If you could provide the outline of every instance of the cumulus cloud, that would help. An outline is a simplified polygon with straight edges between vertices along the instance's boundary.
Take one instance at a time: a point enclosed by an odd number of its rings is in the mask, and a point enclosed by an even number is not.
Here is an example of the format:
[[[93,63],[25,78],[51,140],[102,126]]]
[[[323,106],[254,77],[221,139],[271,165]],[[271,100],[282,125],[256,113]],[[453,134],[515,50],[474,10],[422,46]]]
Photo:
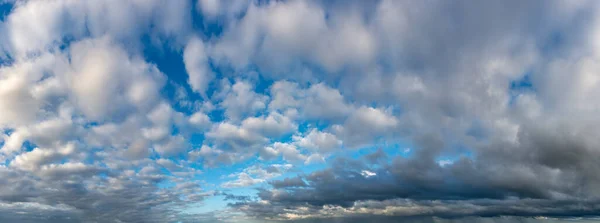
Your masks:
[[[143,111],[152,107],[158,100],[158,90],[162,87],[163,75],[155,66],[147,64],[138,58],[129,59],[127,53],[118,47],[113,46],[107,38],[95,40],[87,40],[71,45],[70,59],[74,71],[65,77],[73,92],[73,99],[86,116],[93,120],[101,120],[130,112],[125,109],[139,109]],[[134,108],[127,108],[132,104]]]
[[[242,122],[242,127],[250,131],[257,132],[267,137],[276,138],[281,136],[287,133],[293,132],[297,127],[295,123],[287,117],[280,114],[276,112],[272,112],[266,117],[250,117],[246,119]]]
[[[223,99],[219,105],[225,109],[225,115],[230,119],[237,121],[244,117],[248,116],[252,116],[258,112],[266,107],[266,103],[268,99],[268,96],[256,93],[253,89],[253,86],[249,82],[241,81],[236,81],[232,86],[228,81],[224,81],[223,85],[224,83],[223,92],[220,93],[225,95]]]
[[[210,69],[207,56],[205,52],[205,47],[203,41],[197,37],[192,37],[187,44],[184,50],[184,61],[187,73],[188,73],[188,82],[194,91],[199,93],[204,94],[207,89],[208,85],[213,77],[213,75]]]
[[[338,139],[335,135],[327,132],[322,132],[313,128],[305,137],[295,136],[295,141],[298,146],[325,153],[333,151],[340,148],[342,144],[342,141]]]

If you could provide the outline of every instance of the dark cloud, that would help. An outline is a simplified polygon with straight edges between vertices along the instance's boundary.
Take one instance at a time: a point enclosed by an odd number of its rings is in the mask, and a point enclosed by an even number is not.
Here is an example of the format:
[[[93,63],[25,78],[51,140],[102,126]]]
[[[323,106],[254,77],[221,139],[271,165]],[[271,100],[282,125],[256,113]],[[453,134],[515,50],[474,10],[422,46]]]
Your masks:
[[[1,174],[2,178],[0,185],[2,191],[0,198],[0,219],[13,219],[7,222],[143,222],[166,222],[178,219],[181,214],[172,210],[173,206],[183,206],[190,202],[197,202],[201,200],[202,196],[194,198],[195,194],[199,193],[198,188],[191,190],[183,190],[159,189],[156,183],[167,179],[159,174],[159,179],[146,175],[126,176],[110,172],[103,173],[105,177],[87,172],[77,172],[66,175],[58,175],[51,178],[39,178],[26,172],[20,172],[4,169]]]
[[[274,181],[270,183],[274,188],[288,188],[299,187],[303,187],[307,186],[306,182],[300,177],[295,177],[291,178],[286,178],[282,180]]]
[[[519,131],[518,145],[488,145],[495,148],[481,148],[481,152],[470,157],[464,156],[447,165],[442,166],[435,162],[434,157],[430,153],[443,145],[432,140],[424,140],[420,145],[421,150],[409,158],[397,157],[388,163],[384,162],[373,164],[368,161],[371,154],[365,156],[367,162],[351,159],[339,159],[332,163],[330,168],[294,178],[271,182],[273,190],[262,190],[259,194],[260,198],[268,203],[255,203],[235,204],[239,206],[248,205],[249,209],[243,209],[255,215],[282,216],[296,212],[295,208],[311,206],[300,215],[310,216],[329,217],[326,213],[340,211],[326,207],[336,207],[358,216],[386,211],[388,215],[409,216],[435,216],[449,218],[469,216],[520,216],[585,217],[600,215],[600,207],[596,188],[600,181],[597,174],[600,167],[596,161],[598,156],[594,145],[585,145],[586,136],[575,134],[555,134],[569,130],[553,128],[525,128]],[[375,176],[366,176],[360,173],[366,170],[375,173]],[[291,181],[307,183],[301,188]]]

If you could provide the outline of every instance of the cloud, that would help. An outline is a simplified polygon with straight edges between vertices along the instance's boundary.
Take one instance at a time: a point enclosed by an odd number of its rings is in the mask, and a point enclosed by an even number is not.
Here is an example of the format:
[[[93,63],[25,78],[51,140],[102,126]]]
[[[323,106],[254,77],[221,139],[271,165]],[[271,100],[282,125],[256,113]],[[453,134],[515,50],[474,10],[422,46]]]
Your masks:
[[[205,52],[205,47],[203,41],[197,37],[192,37],[188,42],[184,50],[184,61],[187,73],[188,73],[188,83],[194,91],[199,93],[204,94],[207,89],[208,85],[214,76],[211,71],[208,63],[208,59]]]
[[[358,13],[333,13],[327,12],[313,2],[296,1],[284,2],[271,2],[262,7],[252,4],[248,8],[245,16],[231,25],[215,47],[215,58],[220,61],[227,57],[235,68],[243,69],[251,64],[256,64],[273,72],[284,75],[299,63],[306,62],[314,64],[331,72],[335,72],[350,64],[358,65],[367,64],[373,59],[376,51],[375,39],[362,22]]]
[[[73,72],[66,77],[73,93],[73,99],[86,116],[93,120],[100,120],[122,114],[129,111],[120,109],[135,109],[146,110],[154,105],[158,99],[158,90],[162,87],[163,75],[155,66],[147,64],[138,58],[131,58],[120,48],[112,45],[108,38],[93,40],[87,40],[72,44],[70,54]],[[133,108],[127,107],[133,104]]]
[[[269,105],[269,110],[290,111],[290,109],[297,109],[300,116],[305,119],[312,120],[317,120],[331,122],[339,122],[343,120],[350,114],[353,109],[352,105],[349,105],[343,95],[336,89],[330,87],[323,83],[314,84],[307,88],[301,88],[297,83],[286,81],[279,81],[272,84],[270,91],[272,99]]]
[[[287,143],[275,142],[273,145],[266,148],[267,151],[273,151],[270,153],[273,153],[277,155],[281,155],[286,161],[293,162],[297,162],[306,160],[307,158],[304,154],[300,153],[295,145]]]
[[[109,35],[116,39],[127,40],[137,43],[143,33],[149,33],[158,38],[168,39],[178,34],[186,37],[174,39],[187,39],[187,32],[191,27],[188,1],[175,2],[160,0],[154,0],[142,3],[135,1],[122,2],[118,1],[95,2],[63,0],[53,1],[35,1],[18,2],[4,22],[4,26],[7,31],[6,38],[2,41],[12,58],[22,58],[30,54],[52,49],[72,38],[78,39],[87,36],[98,37]],[[34,36],[28,35],[35,32]]]
[[[246,129],[239,127],[229,123],[222,123],[215,125],[211,131],[207,133],[207,136],[216,140],[228,148],[234,150],[239,150],[258,145],[261,143],[266,142],[267,139],[255,132],[250,131]]]
[[[335,135],[327,132],[323,132],[313,129],[304,137],[296,136],[295,137],[296,144],[300,147],[307,148],[319,152],[327,153],[338,149],[342,146],[342,141],[338,139]]]
[[[288,171],[292,166],[288,164],[286,165],[273,164],[269,166],[264,166],[262,167],[258,165],[251,166],[245,169],[241,172],[237,174],[233,174],[237,177],[237,179],[223,183],[221,187],[227,188],[246,187],[266,182],[268,180],[280,176],[284,173]]]
[[[237,121],[241,119],[242,117],[251,116],[262,110],[266,107],[267,100],[269,99],[268,96],[258,94],[254,92],[253,87],[250,83],[242,81],[237,81],[232,85],[226,81],[224,82],[224,91],[220,93],[225,95],[222,101],[219,105],[224,108],[226,116],[230,119]]]
[[[0,221],[13,222],[262,222],[266,221],[313,222],[403,222],[534,222],[598,216],[600,198],[598,168],[599,109],[598,44],[599,5],[594,1],[557,2],[533,1],[474,2],[470,1],[250,1],[229,0],[172,1],[164,0],[90,1],[58,0],[0,1],[0,98]],[[219,210],[197,213],[203,206],[210,207],[221,198],[230,205]]]
[[[277,113],[278,112],[274,112],[263,118],[261,117],[257,118],[253,117],[249,117],[242,122],[242,128],[248,129],[250,131],[259,133],[266,137],[273,138],[281,137],[282,135],[293,132],[297,127],[295,123],[287,117]]]
[[[359,146],[377,141],[377,138],[384,137],[387,135],[393,135],[399,123],[397,118],[387,112],[380,109],[363,106],[355,110],[348,118],[343,125],[334,126],[334,131],[343,138],[346,145],[354,147]]]

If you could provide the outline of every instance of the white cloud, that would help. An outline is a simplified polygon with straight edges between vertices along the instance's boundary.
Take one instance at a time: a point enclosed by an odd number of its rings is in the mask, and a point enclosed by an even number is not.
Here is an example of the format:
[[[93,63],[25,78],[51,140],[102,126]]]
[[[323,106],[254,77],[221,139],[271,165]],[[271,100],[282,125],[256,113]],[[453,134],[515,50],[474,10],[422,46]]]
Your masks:
[[[314,151],[326,153],[331,152],[342,147],[342,141],[338,139],[335,135],[327,132],[322,132],[316,129],[312,129],[306,136],[302,137],[298,136],[294,136],[295,144],[302,148],[306,148]]]
[[[231,181],[224,182],[221,186],[225,188],[229,188],[246,187],[266,182],[268,180],[280,176],[291,168],[293,166],[289,164],[282,165],[278,164],[271,164],[273,165],[266,166],[254,165],[244,169],[241,173],[233,174],[231,175],[238,178]]]
[[[376,131],[383,131],[388,129],[393,128],[399,124],[396,118],[390,114],[380,109],[369,107],[361,107],[356,110],[354,114],[349,118],[348,122],[353,125],[366,127]]]
[[[235,121],[240,120],[247,116],[253,116],[257,112],[261,110],[265,109],[268,97],[264,95],[258,94],[254,92],[253,87],[250,83],[242,81],[237,80],[229,89],[225,91],[225,97],[219,105],[225,109],[224,114],[230,119]]]
[[[215,124],[210,131],[206,133],[206,136],[212,139],[216,140],[217,143],[225,146],[235,151],[240,151],[244,149],[250,149],[263,143],[267,141],[267,140],[259,134],[240,127],[234,125],[229,123],[224,122],[224,123]]]
[[[270,91],[272,99],[269,105],[269,109],[274,110],[288,111],[291,109],[298,109],[302,118],[309,119],[324,120],[328,121],[339,122],[348,116],[354,107],[347,103],[345,98],[337,89],[330,87],[323,83],[314,84],[306,89],[299,88],[298,83],[286,81],[279,81],[272,84]]]
[[[229,20],[231,19],[240,13],[244,12],[247,8],[250,2],[243,0],[199,0],[196,5],[196,10],[198,10],[207,21],[213,22],[217,17],[221,16],[220,19]]]
[[[61,72],[61,68],[66,67],[65,59],[59,56],[46,53],[34,59],[17,63],[12,66],[4,66],[0,67],[0,111],[3,115],[0,118],[0,126],[14,127],[18,125],[30,124],[36,120],[44,103],[52,92],[51,86],[47,86],[49,82],[57,79],[49,79],[45,81],[40,81],[45,75],[43,74],[56,70]],[[62,87],[60,83],[55,83],[57,88]]]
[[[258,64],[260,67],[278,74],[286,75],[294,65],[306,62],[322,67],[331,72],[336,72],[347,66],[354,66],[367,64],[375,57],[376,49],[375,40],[366,24],[363,24],[358,13],[343,12],[341,11],[333,13],[324,11],[319,5],[312,2],[298,1],[291,1],[287,2],[270,2],[267,6],[261,7],[251,4],[242,19],[232,24],[221,39],[216,43],[214,55],[219,61],[226,61],[221,58],[227,58],[235,68],[242,69],[253,63]],[[260,42],[263,38],[267,40],[264,45]]]
[[[377,174],[368,170],[363,170],[360,172],[363,177],[368,178],[376,176]]]
[[[164,79],[163,75],[154,65],[150,65],[138,58],[129,56],[124,50],[113,44],[109,37],[99,39],[82,41],[73,44],[70,51],[71,63],[73,71],[67,77],[74,96],[73,100],[85,115],[91,119],[102,120],[128,112],[132,109],[146,110],[152,107],[159,99],[158,90],[162,87]]]
[[[317,153],[314,153],[312,154],[306,158],[305,165],[317,163],[326,163],[325,157]]]
[[[137,43],[143,32],[151,33],[156,37],[172,37],[178,34],[185,36],[191,27],[189,5],[188,1],[151,0],[147,1],[86,1],[58,0],[52,1],[34,0],[25,2],[19,2],[6,20],[5,25],[8,40],[4,40],[7,49],[15,58],[22,58],[30,54],[54,48],[70,38],[82,38],[88,34],[94,37],[109,35],[122,40],[126,40]],[[178,38],[178,42],[188,38]]]
[[[40,169],[44,165],[59,161],[69,155],[73,154],[76,149],[74,144],[68,144],[63,147],[56,150],[52,149],[38,148],[33,149],[32,151],[21,154],[15,157],[14,161],[11,162],[10,165],[15,167],[21,169],[29,171],[35,171]]]
[[[307,158],[306,156],[300,153],[295,145],[287,143],[275,142],[272,147],[272,148],[280,154],[281,154],[284,159],[291,162],[297,162],[306,160]]]
[[[448,165],[450,165],[454,163],[454,161],[447,159],[441,159],[443,160],[439,160],[438,163],[439,166],[444,167]]]
[[[209,128],[212,123],[209,116],[205,114],[202,112],[196,112],[190,116],[189,119],[190,124],[191,124],[195,127],[202,130],[207,129]]]
[[[155,150],[160,154],[167,157],[176,155],[181,154],[187,150],[188,148],[188,143],[184,137],[180,135],[175,135],[177,136],[170,136],[166,139],[154,145]]]
[[[195,92],[199,93],[204,96],[209,84],[214,77],[214,75],[212,72],[208,63],[208,58],[205,52],[205,46],[202,40],[198,37],[194,36],[188,42],[184,50],[184,61],[186,70],[188,74],[188,83]]]
[[[208,18],[214,17],[218,15],[221,9],[220,2],[219,0],[201,0],[197,2],[196,8],[202,12],[202,14]]]
[[[102,170],[100,168],[93,166],[86,165],[80,162],[68,162],[70,163],[55,164],[51,164],[42,166],[38,173],[41,177],[48,178],[58,178],[72,176],[77,176],[86,175],[90,176],[94,174],[98,173]]]
[[[270,110],[282,110],[299,106],[299,98],[301,95],[301,90],[296,82],[284,81],[277,81],[270,86],[270,95],[272,99],[268,106]]]
[[[334,120],[334,121],[342,119],[348,115],[352,109],[351,105],[346,104],[345,100],[338,90],[327,86],[321,83],[320,84],[312,85],[306,92],[307,96],[305,100],[304,111],[307,117],[319,119]]]
[[[8,135],[3,135],[4,141],[2,148],[1,147],[0,151],[5,154],[10,154],[16,152],[20,150],[22,145],[26,139],[29,135],[28,131],[24,129],[19,129]]]
[[[241,126],[249,131],[256,132],[266,137],[271,138],[275,138],[280,137],[285,134],[293,132],[297,127],[295,123],[287,117],[280,114],[276,112],[272,112],[266,117],[250,117],[244,120]]]
[[[13,55],[19,58],[26,56],[28,53],[37,52],[51,47],[51,44],[62,41],[63,36],[69,35],[80,36],[84,31],[82,24],[83,20],[78,21],[76,24],[71,24],[68,26],[63,26],[63,20],[64,16],[70,16],[66,13],[73,9],[73,14],[69,15],[76,18],[85,15],[81,11],[77,12],[78,9],[81,10],[80,5],[73,1],[32,1],[19,4],[8,17],[6,23],[9,39],[11,51]]]
[[[240,173],[237,180],[226,182],[222,184],[222,187],[227,188],[244,187],[249,186],[260,183],[264,182],[264,179],[256,179],[252,178],[249,174],[245,173]]]

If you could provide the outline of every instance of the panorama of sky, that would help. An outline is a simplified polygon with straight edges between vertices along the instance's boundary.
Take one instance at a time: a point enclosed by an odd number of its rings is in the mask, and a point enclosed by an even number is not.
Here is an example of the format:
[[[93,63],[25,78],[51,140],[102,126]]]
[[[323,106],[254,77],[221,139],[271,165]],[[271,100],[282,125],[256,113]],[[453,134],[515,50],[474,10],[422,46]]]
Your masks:
[[[469,222],[595,222],[600,212],[600,1],[572,0],[372,0],[0,0],[0,223],[67,222],[208,222],[423,222],[450,223]]]

